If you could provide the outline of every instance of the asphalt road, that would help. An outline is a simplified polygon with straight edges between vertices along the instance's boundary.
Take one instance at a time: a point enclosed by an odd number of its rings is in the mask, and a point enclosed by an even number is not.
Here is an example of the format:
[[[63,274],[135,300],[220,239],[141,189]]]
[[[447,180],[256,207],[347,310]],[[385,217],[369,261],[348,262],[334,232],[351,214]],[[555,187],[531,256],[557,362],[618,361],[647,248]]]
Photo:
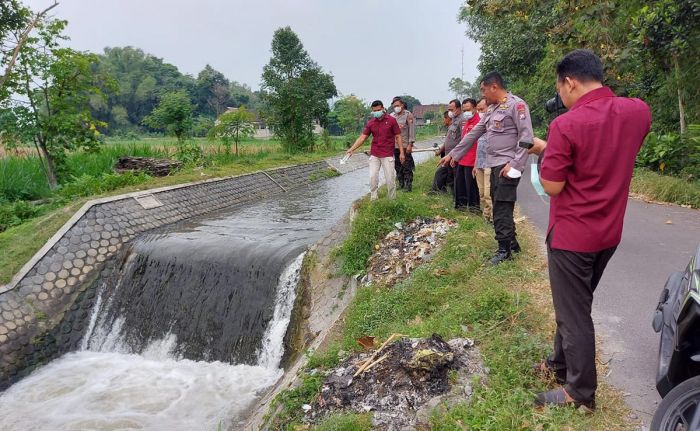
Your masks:
[[[670,273],[685,268],[700,242],[700,211],[672,205],[653,204],[629,198],[624,226],[622,242],[608,265],[594,296],[593,315],[598,339],[602,342],[602,362],[610,361],[607,381],[624,392],[626,401],[647,427],[660,399],[655,387],[655,380],[659,337],[651,328],[652,317],[662,288]],[[549,206],[548,198],[537,195],[529,180],[530,174],[529,169],[524,174],[518,190],[518,201],[521,211],[537,228],[543,239],[547,227]]]

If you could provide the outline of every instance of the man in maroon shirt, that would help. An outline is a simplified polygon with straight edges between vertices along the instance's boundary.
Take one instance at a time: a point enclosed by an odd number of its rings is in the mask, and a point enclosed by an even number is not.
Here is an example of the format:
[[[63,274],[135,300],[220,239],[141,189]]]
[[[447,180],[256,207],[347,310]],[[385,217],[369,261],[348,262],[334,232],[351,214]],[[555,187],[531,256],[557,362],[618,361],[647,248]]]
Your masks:
[[[554,342],[554,351],[546,360],[534,366],[537,372],[552,374],[565,387],[538,394],[535,403],[539,405],[571,405],[595,408],[596,375],[594,326],[591,316],[593,295],[605,268],[620,242],[630,183],[637,153],[650,129],[651,116],[649,107],[639,99],[616,97],[608,87],[603,86],[603,66],[601,60],[590,50],[575,50],[565,56],[557,66],[557,90],[564,104],[570,110],[551,122],[547,142],[537,139],[530,153],[540,153],[546,149],[542,162],[540,179],[545,191],[551,196],[549,225],[547,233],[548,266],[557,327]]]
[[[381,100],[376,100],[371,104],[372,118],[367,123],[362,133],[347,151],[347,155],[352,155],[354,151],[362,145],[370,134],[373,138],[371,143],[369,164],[370,186],[371,199],[376,201],[380,166],[383,170],[389,198],[394,199],[396,189],[394,163],[394,149],[396,144],[400,152],[399,160],[402,164],[406,160],[401,135],[401,131],[396,119],[386,114]]]

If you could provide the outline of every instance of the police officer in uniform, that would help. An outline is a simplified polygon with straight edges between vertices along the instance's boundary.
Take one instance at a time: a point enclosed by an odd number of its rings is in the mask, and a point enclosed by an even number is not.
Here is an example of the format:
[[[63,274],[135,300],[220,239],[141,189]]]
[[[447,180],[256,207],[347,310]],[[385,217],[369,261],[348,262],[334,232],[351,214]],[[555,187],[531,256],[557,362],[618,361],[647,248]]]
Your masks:
[[[416,130],[415,119],[412,113],[408,111],[406,103],[399,97],[395,97],[392,102],[392,107],[393,111],[390,115],[395,118],[400,127],[402,140],[404,148],[405,160],[402,164],[399,157],[398,141],[395,148],[395,165],[396,175],[400,189],[410,192],[412,190],[413,174],[415,167],[412,151],[416,138]]]
[[[462,114],[461,103],[457,98],[449,102],[447,111],[451,122],[448,128],[443,145],[435,152],[436,156],[440,155],[444,152],[446,154],[451,152],[460,141],[462,128],[465,119]],[[447,191],[449,187],[454,195],[454,186],[455,166],[448,163],[440,165],[435,174],[431,192],[434,193]]]
[[[451,152],[441,159],[441,165],[453,165],[463,157],[480,136],[486,134],[488,143],[486,164],[491,170],[491,195],[493,202],[493,219],[498,249],[496,253],[489,261],[493,266],[511,258],[512,254],[520,251],[520,247],[516,239],[515,223],[513,217],[514,207],[517,197],[516,191],[528,157],[527,150],[518,146],[519,142],[533,142],[533,133],[529,109],[523,100],[507,91],[502,76],[497,72],[490,72],[483,77],[480,84],[481,91],[489,106],[479,123],[467,134]]]

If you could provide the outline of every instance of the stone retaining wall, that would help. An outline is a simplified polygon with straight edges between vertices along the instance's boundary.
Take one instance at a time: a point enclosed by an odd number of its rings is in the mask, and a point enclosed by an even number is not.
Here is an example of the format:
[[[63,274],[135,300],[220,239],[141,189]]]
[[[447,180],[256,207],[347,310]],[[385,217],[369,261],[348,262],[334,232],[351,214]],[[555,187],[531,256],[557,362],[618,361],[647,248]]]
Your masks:
[[[240,176],[151,190],[88,202],[24,267],[9,284],[0,288],[0,391],[38,367],[61,354],[78,348],[93,303],[94,289],[89,289],[101,273],[109,274],[115,262],[114,257],[125,244],[144,232],[186,219],[287,191],[328,177],[328,169],[335,169],[342,173],[366,166],[368,157],[360,154],[341,166],[338,158],[310,164],[281,168]]]

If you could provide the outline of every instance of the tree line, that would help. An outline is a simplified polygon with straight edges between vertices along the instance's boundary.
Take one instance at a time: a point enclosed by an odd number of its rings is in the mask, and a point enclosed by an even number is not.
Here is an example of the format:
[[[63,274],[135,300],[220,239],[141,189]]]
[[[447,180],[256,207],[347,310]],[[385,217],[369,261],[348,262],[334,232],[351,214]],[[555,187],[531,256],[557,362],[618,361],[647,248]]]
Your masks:
[[[105,135],[164,132],[174,135],[182,143],[187,136],[213,136],[227,143],[232,139],[237,143],[243,137],[251,135],[254,118],[250,110],[258,110],[258,117],[266,121],[288,151],[308,151],[314,148],[313,124],[327,124],[330,108],[328,100],[338,95],[333,78],[311,59],[298,37],[289,27],[278,29],[273,36],[271,61],[263,68],[261,90],[253,91],[250,87],[228,79],[225,75],[208,65],[195,77],[181,73],[175,66],[133,47],[106,48],[102,54],[83,52],[64,47],[66,21],[52,18],[47,13],[59,4],[55,1],[48,9],[36,12],[23,5],[20,0],[5,0],[0,5],[0,142],[6,146],[33,144],[36,148],[51,188],[64,181],[67,153],[78,150],[98,151]],[[225,113],[230,106],[240,108],[234,113]]]
[[[580,1],[554,0],[529,1],[513,0],[467,0],[460,9],[458,19],[465,24],[467,36],[481,44],[481,55],[477,63],[481,74],[495,69],[504,75],[511,91],[529,102],[534,126],[543,128],[552,118],[544,109],[544,102],[554,96],[555,65],[569,51],[579,48],[589,48],[601,57],[605,65],[605,81],[618,95],[641,98],[650,105],[653,115],[653,131],[637,160],[642,164],[661,171],[687,174],[695,178],[700,177],[700,119],[700,76],[697,72],[700,65],[700,3],[695,0],[584,0]]]

